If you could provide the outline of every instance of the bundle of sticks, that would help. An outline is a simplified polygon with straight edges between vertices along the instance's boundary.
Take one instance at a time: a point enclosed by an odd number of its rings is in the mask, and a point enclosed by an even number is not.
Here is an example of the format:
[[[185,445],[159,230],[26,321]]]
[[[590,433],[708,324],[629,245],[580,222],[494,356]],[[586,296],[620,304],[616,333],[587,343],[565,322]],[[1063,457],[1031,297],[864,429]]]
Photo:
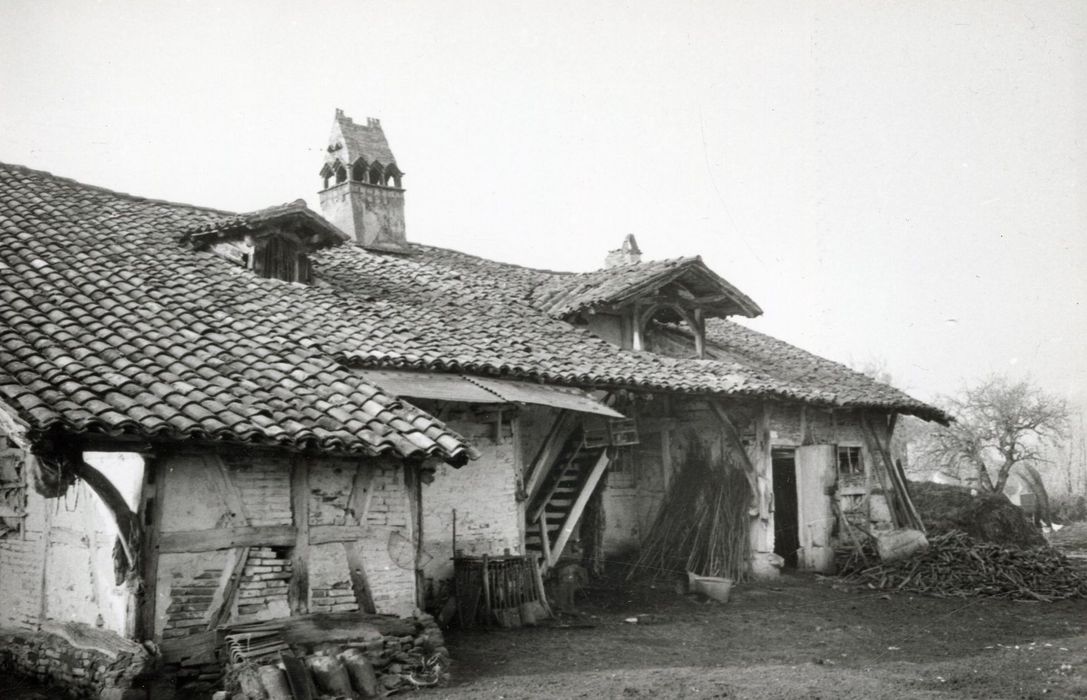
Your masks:
[[[643,544],[638,558],[628,573],[628,579],[640,574],[648,574],[656,577],[690,572],[701,575],[744,580],[750,551],[748,510],[752,497],[749,481],[741,468],[726,461],[711,462],[702,449],[692,448],[681,470],[677,473]]]
[[[863,584],[872,588],[905,590],[940,597],[960,597],[983,596],[1047,602],[1060,599],[1087,597],[1087,579],[1074,568],[1062,553],[1049,547],[1022,549],[974,540],[960,530],[929,537],[929,550],[925,555],[893,563],[880,563],[874,549],[868,546],[843,551],[839,560],[839,576],[850,582]]]

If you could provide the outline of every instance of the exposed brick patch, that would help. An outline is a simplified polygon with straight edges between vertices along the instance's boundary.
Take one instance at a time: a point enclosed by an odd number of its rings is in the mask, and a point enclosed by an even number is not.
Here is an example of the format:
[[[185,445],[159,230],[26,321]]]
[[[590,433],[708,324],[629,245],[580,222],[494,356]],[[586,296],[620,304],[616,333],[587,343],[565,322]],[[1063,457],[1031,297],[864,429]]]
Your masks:
[[[286,617],[289,613],[288,590],[291,573],[290,548],[259,547],[251,549],[240,581],[235,599],[237,615],[235,619],[240,622]]]
[[[174,582],[171,587],[170,597],[171,601],[166,613],[167,620],[163,633],[163,639],[172,639],[206,631],[210,607],[213,603],[223,569],[206,569],[189,578]]]

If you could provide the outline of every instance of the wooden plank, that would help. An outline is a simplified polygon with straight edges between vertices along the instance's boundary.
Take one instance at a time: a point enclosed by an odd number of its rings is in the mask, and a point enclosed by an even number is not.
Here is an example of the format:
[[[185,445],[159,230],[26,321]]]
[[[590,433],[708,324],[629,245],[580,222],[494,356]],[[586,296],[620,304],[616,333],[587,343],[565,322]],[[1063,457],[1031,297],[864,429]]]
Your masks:
[[[246,565],[250,551],[250,547],[242,547],[235,550],[236,559],[229,576],[224,585],[219,607],[210,617],[207,629],[212,630],[227,622],[233,605],[234,599]]]
[[[309,461],[300,457],[293,457],[291,465],[291,476],[290,480],[292,517],[295,533],[295,540],[291,555],[292,569],[288,595],[291,615],[304,614],[309,611],[309,581],[308,570],[309,548],[309,506],[310,494],[308,474]]]
[[[351,542],[366,538],[372,534],[374,530],[371,526],[353,525],[325,525],[321,526],[309,526],[309,532],[308,541],[311,546],[342,542]]]
[[[560,557],[592,494],[604,473],[610,460],[605,448],[601,453],[565,520],[556,540],[552,553],[551,560],[555,561]]]
[[[278,525],[272,526],[237,527],[233,528],[181,531],[161,533],[158,546],[158,553],[199,553],[239,547],[267,546],[272,547],[293,545],[296,539],[296,530],[293,526]]]
[[[360,550],[357,542],[342,542],[346,555],[352,587],[359,609],[364,612],[374,614],[376,610]]]

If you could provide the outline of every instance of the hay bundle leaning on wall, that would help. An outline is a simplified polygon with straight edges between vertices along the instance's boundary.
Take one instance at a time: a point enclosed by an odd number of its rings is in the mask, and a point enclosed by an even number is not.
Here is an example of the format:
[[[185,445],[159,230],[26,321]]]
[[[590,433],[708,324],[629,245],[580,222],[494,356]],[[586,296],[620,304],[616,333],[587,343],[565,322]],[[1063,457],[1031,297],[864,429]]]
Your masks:
[[[742,580],[745,576],[750,549],[748,509],[751,503],[752,493],[746,476],[733,455],[713,461],[705,448],[694,441],[681,468],[675,477],[641,549],[639,557],[628,574],[628,578],[643,573],[655,576],[678,574],[687,571],[703,576],[714,576]]]

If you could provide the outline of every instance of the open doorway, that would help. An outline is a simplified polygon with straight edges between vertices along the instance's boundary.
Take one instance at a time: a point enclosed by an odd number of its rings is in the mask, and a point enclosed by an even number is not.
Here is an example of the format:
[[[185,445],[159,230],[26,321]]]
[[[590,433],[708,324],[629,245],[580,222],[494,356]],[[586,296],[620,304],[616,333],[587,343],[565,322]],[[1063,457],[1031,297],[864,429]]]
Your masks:
[[[772,449],[772,472],[774,507],[774,552],[783,558],[785,568],[796,569],[798,564],[799,536],[795,449]]]

